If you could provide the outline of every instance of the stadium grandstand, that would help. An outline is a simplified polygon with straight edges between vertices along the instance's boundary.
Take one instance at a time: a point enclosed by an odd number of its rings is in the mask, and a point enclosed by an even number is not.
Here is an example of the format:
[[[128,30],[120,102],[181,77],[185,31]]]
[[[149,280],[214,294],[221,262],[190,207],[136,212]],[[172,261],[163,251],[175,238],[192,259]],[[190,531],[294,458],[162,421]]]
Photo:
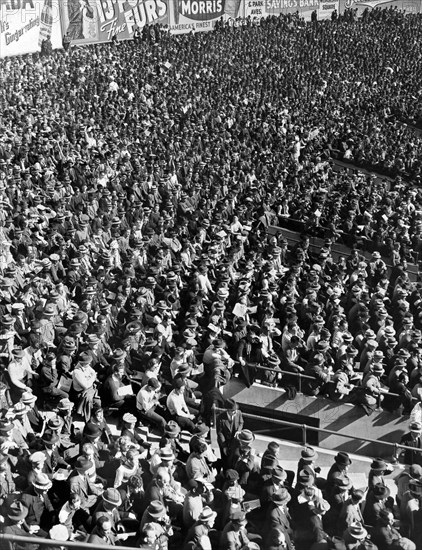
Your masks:
[[[0,0],[0,550],[132,548],[158,550],[422,550],[422,184],[422,12],[420,0],[365,1],[323,0]]]

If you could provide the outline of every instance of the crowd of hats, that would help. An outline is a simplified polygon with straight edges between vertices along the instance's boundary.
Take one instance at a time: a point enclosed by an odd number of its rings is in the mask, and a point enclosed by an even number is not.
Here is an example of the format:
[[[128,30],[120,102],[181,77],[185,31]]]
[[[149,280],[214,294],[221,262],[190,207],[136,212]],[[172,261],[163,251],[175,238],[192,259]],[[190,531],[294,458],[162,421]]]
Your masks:
[[[64,351],[75,357],[59,365],[60,375],[93,360],[84,350],[100,345],[109,367],[134,352],[147,359],[152,351],[174,357],[180,348],[202,354],[211,343],[217,349],[226,348],[233,359],[245,359],[238,350],[266,344],[268,353],[261,354],[261,366],[307,373],[317,381],[303,384],[304,391],[343,400],[346,395],[325,383],[335,373],[344,388],[373,373],[399,397],[383,400],[387,409],[409,411],[422,394],[420,343],[422,324],[422,285],[409,281],[405,263],[421,250],[422,194],[420,187],[422,141],[405,123],[420,124],[421,111],[417,79],[419,60],[407,70],[408,42],[421,34],[422,17],[376,10],[358,21],[351,17],[309,26],[292,16],[264,19],[260,25],[175,37],[157,29],[145,41],[75,48],[43,58],[28,56],[1,60],[0,179],[0,314],[0,359],[5,370],[10,361],[29,355],[38,367]],[[289,247],[282,234],[267,236],[267,226],[287,223],[291,217],[305,222],[310,231],[319,226],[327,227],[327,238],[321,250],[311,252],[306,235],[296,247]],[[377,250],[368,261],[355,248],[349,257],[334,259],[331,248],[340,231],[355,235],[354,241],[370,240],[394,266],[390,272]],[[7,403],[9,379],[5,375],[1,389],[2,407],[13,406],[1,421],[1,435],[12,431],[11,417],[20,418],[36,401],[29,391]],[[372,176],[333,169],[332,154],[393,177],[378,184]],[[297,378],[236,369],[250,384],[256,377],[273,386],[298,387]],[[59,420],[52,418],[42,442],[53,446]],[[38,474],[33,487],[48,491],[50,480]],[[310,486],[313,477],[305,469],[297,476],[303,486]],[[25,517],[21,502],[10,509],[9,518]],[[244,429],[239,436],[244,445],[252,445],[254,434]],[[103,500],[116,505],[120,497],[109,487]],[[294,362],[287,353],[293,336],[299,341]],[[288,504],[291,493],[280,491],[273,501]],[[215,386],[227,381],[222,370],[214,370]],[[358,540],[366,530],[352,525],[349,534]],[[74,403],[63,397],[58,410],[71,410]],[[327,512],[325,501],[315,503],[316,516]],[[89,469],[86,458],[75,461],[81,472]],[[411,432],[420,433],[421,423],[412,417]],[[149,511],[153,518],[163,513],[155,502]],[[274,472],[274,480],[285,483],[284,470]],[[357,51],[362,41],[378,46]],[[137,418],[129,411],[123,421],[133,423]],[[181,431],[169,423],[168,436]],[[163,339],[163,322],[172,327]],[[372,111],[360,108],[363,99]],[[213,513],[204,508],[204,521]],[[312,449],[301,458],[311,459]],[[33,390],[42,393],[35,380]]]

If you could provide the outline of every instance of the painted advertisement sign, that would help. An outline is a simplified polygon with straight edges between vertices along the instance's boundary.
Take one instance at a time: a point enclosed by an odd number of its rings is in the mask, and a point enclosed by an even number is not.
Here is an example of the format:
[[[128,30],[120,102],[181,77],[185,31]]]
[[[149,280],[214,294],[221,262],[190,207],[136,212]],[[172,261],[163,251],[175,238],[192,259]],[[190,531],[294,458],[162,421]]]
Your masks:
[[[221,19],[225,20],[236,19],[244,16],[244,6],[242,0],[172,0],[172,6],[170,30],[174,34],[201,31],[208,31],[212,30],[216,22]]]
[[[293,13],[299,12],[302,17],[309,18],[312,11],[317,10],[318,12],[320,1],[318,0],[265,0],[265,11],[267,15],[275,15]]]
[[[72,42],[78,44],[109,41],[115,36],[119,40],[132,39],[136,28],[142,29],[145,25],[158,24],[168,25],[168,0],[64,0],[61,9],[63,33],[67,33]]]
[[[60,15],[57,2],[50,0],[0,0],[0,57],[5,57],[36,52],[40,50],[43,40],[50,38],[54,48],[60,48],[62,44],[62,40],[60,22]]]
[[[265,0],[245,0],[245,4],[244,17],[246,18],[250,17],[252,20],[259,19],[265,16]]]
[[[421,13],[422,9],[422,2],[419,0],[340,0],[340,11],[349,8],[357,9],[357,14],[359,17],[366,8],[370,10],[375,8],[390,9],[396,9],[408,13]]]

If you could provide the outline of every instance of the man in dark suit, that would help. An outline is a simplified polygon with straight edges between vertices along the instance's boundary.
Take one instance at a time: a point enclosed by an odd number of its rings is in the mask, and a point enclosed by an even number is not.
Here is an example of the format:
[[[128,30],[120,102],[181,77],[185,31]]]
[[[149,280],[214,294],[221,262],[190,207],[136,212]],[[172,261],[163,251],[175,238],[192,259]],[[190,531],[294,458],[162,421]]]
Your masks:
[[[230,550],[234,548],[246,548],[255,549],[259,548],[259,545],[251,540],[251,538],[255,538],[258,540],[260,537],[249,534],[246,528],[247,521],[245,512],[239,511],[235,511],[230,516],[230,521],[227,523],[222,532],[220,542],[220,550]]]
[[[274,528],[277,528],[281,530],[285,536],[287,548],[292,548],[292,542],[291,538],[293,533],[290,523],[290,516],[287,509],[287,505],[291,498],[287,488],[283,488],[278,492],[273,494],[266,515],[265,524],[267,528],[263,531],[269,536]]]
[[[232,444],[234,440],[234,436],[243,429],[244,422],[242,414],[238,407],[237,403],[230,398],[226,403],[227,410],[219,415],[216,422],[217,439],[223,463],[225,465],[227,464],[227,460],[232,450]]]
[[[28,509],[21,501],[14,501],[9,507],[6,514],[7,518],[3,528],[4,534],[10,535],[30,537],[34,536],[34,527],[29,529],[29,533],[22,527],[28,514]],[[16,550],[37,550],[39,546],[38,544],[22,543],[16,543],[13,545]]]
[[[109,545],[116,546],[116,536],[112,532],[112,523],[107,516],[100,517],[89,538],[88,543],[98,544],[103,545]]]
[[[40,530],[37,532],[38,536],[47,537],[49,530],[55,522],[55,511],[47,494],[52,485],[51,481],[45,473],[35,475],[32,481],[32,486],[27,493],[23,493],[20,499],[28,510],[28,514],[26,520],[27,526],[35,525],[40,526]]]
[[[409,427],[410,431],[404,434],[400,440],[400,444],[417,449],[421,449],[421,451],[404,450],[404,463],[408,465],[418,464],[422,466],[422,452],[421,437],[422,427],[421,423],[417,422],[411,422]]]
[[[366,525],[373,526],[377,525],[378,520],[382,511],[389,511],[388,507],[386,506],[387,500],[390,495],[390,491],[388,487],[387,487],[381,483],[377,483],[373,488],[372,492],[373,498],[369,501],[366,502],[365,507],[363,513],[363,517]]]
[[[75,470],[69,478],[70,492],[78,494],[81,498],[81,508],[87,511],[92,507],[97,504],[98,497],[103,492],[103,488],[91,482],[87,474],[88,471],[93,468],[93,463],[88,459],[84,457],[78,457],[75,464]]]
[[[407,538],[403,537],[400,533],[394,526],[395,520],[394,515],[391,511],[385,510],[381,510],[379,516],[376,526],[371,536],[371,540],[377,545],[379,549],[385,549],[410,550],[415,548],[414,543]]]
[[[287,480],[287,475],[284,469],[279,467],[273,469],[270,477],[264,481],[260,497],[261,507],[265,512],[272,501],[273,495],[284,491],[285,487],[285,483]]]
[[[56,432],[51,430],[47,430],[42,437],[42,441],[44,445],[45,449],[44,453],[46,457],[45,466],[45,472],[48,474],[52,474],[59,468],[68,468],[68,464],[60,454],[58,448],[58,444],[60,441],[60,439]]]
[[[350,466],[352,462],[348,454],[344,452],[339,452],[334,459],[335,463],[331,467],[328,473],[327,478],[326,491],[328,501],[330,499],[335,490],[338,485],[339,480],[349,480],[347,473]]]

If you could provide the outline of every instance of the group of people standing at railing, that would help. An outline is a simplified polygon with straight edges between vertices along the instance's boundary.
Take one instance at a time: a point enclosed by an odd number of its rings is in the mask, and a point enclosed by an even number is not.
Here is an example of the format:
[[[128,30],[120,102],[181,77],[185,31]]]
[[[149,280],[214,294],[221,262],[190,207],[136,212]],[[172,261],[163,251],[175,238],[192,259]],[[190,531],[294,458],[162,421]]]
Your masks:
[[[400,45],[421,34],[422,18],[387,12],[364,20],[306,25],[293,16],[273,18],[237,29],[221,26],[213,33],[178,36],[155,30],[148,40],[74,48],[44,58],[26,57],[0,60],[0,367],[0,516],[11,533],[48,534],[53,538],[80,536],[111,545],[135,528],[134,542],[142,548],[204,548],[286,547],[280,534],[271,542],[246,538],[244,510],[232,509],[264,474],[279,481],[285,474],[261,473],[247,448],[254,436],[242,428],[236,406],[223,400],[221,389],[234,376],[284,389],[292,399],[299,388],[297,374],[304,374],[302,392],[357,402],[369,415],[378,405],[410,415],[414,434],[420,422],[421,370],[422,286],[406,277],[406,259],[411,247],[418,250],[422,195],[412,184],[419,174],[420,139],[405,132],[384,143],[391,130],[384,113],[357,110],[355,100],[376,101],[397,82],[390,109],[421,108],[413,99],[414,79],[398,94],[406,49]],[[366,129],[372,162],[395,158],[386,170],[399,175],[390,187],[374,185],[372,178],[333,170],[329,160],[330,146],[350,145]],[[330,249],[342,222],[373,239],[380,233],[391,240],[392,273],[376,251],[367,262],[357,249],[335,262]],[[311,254],[307,236],[291,248],[281,234],[269,236],[266,229],[298,209],[310,227],[329,217],[331,234],[320,251]],[[378,73],[378,48],[361,51],[356,67],[334,52],[341,43],[353,58],[358,36],[382,42],[397,64],[398,78]],[[229,435],[219,440],[221,457],[215,455],[207,439],[214,404],[230,409],[225,420]],[[208,541],[205,536],[216,515],[225,539]],[[284,505],[289,498],[279,483],[274,502]],[[220,489],[229,507],[217,507],[213,487]],[[347,72],[352,90],[347,105],[343,88]],[[112,415],[119,426],[117,439],[109,429]],[[322,516],[327,504],[317,501],[315,517]],[[355,540],[361,540],[365,529],[354,525]],[[340,119],[353,113],[353,129]],[[402,155],[415,160],[401,170]],[[355,86],[357,67],[363,73],[360,87]],[[329,49],[332,53],[327,71],[323,62]],[[74,420],[83,420],[85,428],[79,432]],[[160,438],[158,450],[147,434]],[[196,514],[184,517],[184,505]],[[50,522],[60,507],[56,526]],[[189,521],[196,525],[191,539]]]

